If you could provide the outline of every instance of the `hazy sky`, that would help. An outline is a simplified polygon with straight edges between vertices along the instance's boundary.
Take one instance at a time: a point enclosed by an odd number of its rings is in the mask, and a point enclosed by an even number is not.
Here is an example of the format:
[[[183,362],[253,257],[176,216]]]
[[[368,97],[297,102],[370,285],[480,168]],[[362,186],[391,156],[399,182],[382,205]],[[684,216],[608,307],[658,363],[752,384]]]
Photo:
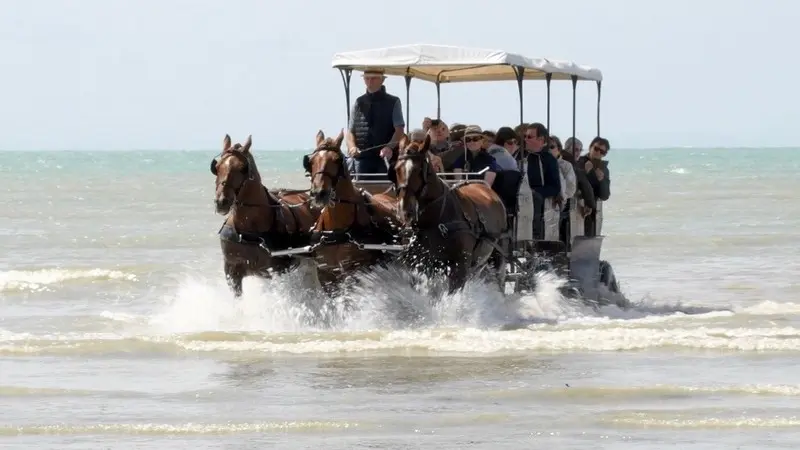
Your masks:
[[[666,2],[624,0],[478,1],[405,1],[401,2],[296,0],[290,2],[261,0],[4,0],[0,22],[0,149],[217,149],[227,132],[238,142],[253,133],[255,149],[297,149],[310,147],[317,129],[334,134],[345,124],[345,100],[339,73],[329,66],[335,52],[414,43],[443,44],[500,49],[532,56],[571,60],[603,70],[603,133],[615,147],[800,145],[795,123],[800,119],[800,89],[797,82],[800,4],[792,0],[675,0]],[[517,86],[510,82],[442,86],[442,117],[448,122],[477,123],[489,129],[518,122]],[[565,138],[570,132],[570,82],[553,83],[552,132]],[[578,136],[585,140],[594,136],[595,87],[586,81],[578,87]],[[411,123],[417,127],[425,115],[436,115],[434,86],[417,80],[411,88]],[[526,121],[545,121],[544,82],[527,81]],[[387,89],[406,100],[403,79],[389,79]],[[354,78],[354,97],[364,91],[360,78]]]

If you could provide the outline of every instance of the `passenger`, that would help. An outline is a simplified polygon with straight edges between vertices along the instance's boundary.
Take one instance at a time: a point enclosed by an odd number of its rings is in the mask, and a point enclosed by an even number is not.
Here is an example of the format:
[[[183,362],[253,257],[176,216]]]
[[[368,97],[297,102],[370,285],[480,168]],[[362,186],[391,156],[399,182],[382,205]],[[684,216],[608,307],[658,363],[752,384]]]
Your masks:
[[[607,155],[610,148],[609,140],[598,136],[593,139],[590,145],[588,154],[579,158],[577,162],[577,166],[583,168],[592,187],[592,190],[595,197],[596,206],[593,212],[585,218],[585,236],[596,236],[601,235],[603,218],[602,213],[602,204],[610,198],[610,173],[608,167],[608,161],[602,159]]]
[[[568,200],[572,198],[575,194],[576,188],[576,176],[571,162],[563,159],[562,154],[562,147],[560,139],[556,136],[550,136],[550,153],[557,159],[559,166],[561,178],[561,193],[552,204],[555,213],[551,220],[554,222],[546,227],[546,235],[545,240],[560,240],[569,247],[571,242],[569,230],[562,226],[562,223],[568,223],[569,211],[567,207]]]
[[[519,171],[519,167],[514,157],[519,148],[519,142],[517,134],[509,127],[501,127],[495,135],[493,142],[489,144],[487,151],[495,160],[500,170],[504,171],[513,170]]]
[[[482,144],[482,150],[486,151],[493,144],[495,140],[495,136],[496,136],[495,132],[490,130],[485,130],[481,133],[485,138]]]
[[[393,150],[403,135],[405,126],[400,99],[387,93],[383,84],[386,77],[382,71],[368,70],[363,73],[364,80],[367,90],[365,94],[357,98],[351,112],[351,118],[348,127],[347,140],[350,171],[359,174],[367,174],[386,173],[387,168],[384,160],[387,158],[392,161],[396,159],[396,154]]]
[[[517,242],[525,244],[533,241],[534,237],[533,233],[534,209],[533,191],[528,180],[528,152],[525,146],[526,131],[530,124],[526,123],[522,123],[513,129],[520,143],[517,151],[512,153],[522,172],[522,180],[519,188],[517,200],[517,221],[516,238]]]
[[[409,136],[409,140],[413,142],[424,142],[428,134],[424,129],[416,129],[411,132]],[[428,159],[436,172],[443,172],[441,158],[434,153],[430,152],[427,153]],[[392,167],[388,170],[393,170],[394,167]]]
[[[453,124],[450,129],[449,142],[449,149],[442,151],[437,155],[441,157],[445,172],[453,172],[455,162],[461,157],[463,157],[464,151],[463,137],[466,126],[462,124]]]
[[[428,133],[431,137],[430,151],[435,154],[438,154],[450,148],[449,136],[450,132],[447,124],[439,119],[431,119],[427,117],[423,121],[423,130]]]
[[[485,139],[479,126],[475,125],[471,125],[465,128],[463,140],[467,151],[460,156],[453,164],[453,172],[458,173],[464,172],[471,173],[478,172],[486,168],[490,169],[484,174],[483,179],[489,186],[493,185],[497,173],[499,169],[494,158],[486,152],[481,149],[482,141]],[[468,179],[475,179],[480,177],[474,176],[468,176]]]
[[[545,237],[545,204],[557,198],[561,193],[560,169],[557,161],[549,151],[543,151],[550,140],[547,128],[542,123],[533,123],[526,129],[525,142],[526,148],[529,153],[527,157],[527,174],[529,186],[533,192],[533,239],[542,241]]]
[[[573,162],[580,158],[582,151],[583,146],[581,141],[576,138],[570,137],[564,142],[563,151],[568,152],[574,158]]]
[[[585,235],[585,218],[595,210],[596,206],[594,191],[586,175],[585,168],[577,164],[577,160],[582,151],[582,143],[579,139],[570,137],[567,140],[562,153],[562,159],[571,162],[576,176],[576,195],[572,198],[568,199],[567,204],[569,212],[569,233],[572,238]],[[562,223],[562,227],[566,228],[567,223]]]
[[[509,127],[501,127],[496,133],[494,141],[489,147],[487,151],[495,160],[499,170],[492,187],[504,201],[509,217],[509,226],[513,226],[512,218],[517,217],[518,199],[522,177],[520,166],[514,156],[519,150],[519,140],[517,134]]]

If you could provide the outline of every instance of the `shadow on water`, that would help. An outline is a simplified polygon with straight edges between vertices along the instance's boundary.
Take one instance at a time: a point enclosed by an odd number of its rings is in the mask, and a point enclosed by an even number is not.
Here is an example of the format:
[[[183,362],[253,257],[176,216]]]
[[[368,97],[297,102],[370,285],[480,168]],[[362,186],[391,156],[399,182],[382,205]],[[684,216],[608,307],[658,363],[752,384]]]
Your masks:
[[[388,356],[389,357],[342,358],[330,359],[319,363],[312,376],[315,388],[320,389],[334,389],[359,388],[385,392],[407,391],[425,389],[436,384],[481,379],[512,380],[565,370],[553,358],[547,357],[513,356],[472,358],[455,356],[416,357]]]

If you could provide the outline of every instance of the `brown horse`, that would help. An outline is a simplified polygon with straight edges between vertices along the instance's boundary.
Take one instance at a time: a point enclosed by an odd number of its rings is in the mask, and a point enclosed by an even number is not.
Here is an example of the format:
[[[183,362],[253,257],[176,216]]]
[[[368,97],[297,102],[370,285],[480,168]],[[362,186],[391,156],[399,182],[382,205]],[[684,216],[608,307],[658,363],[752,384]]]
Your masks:
[[[280,191],[276,194],[264,187],[251,151],[252,137],[248,137],[244,145],[236,144],[232,146],[230,137],[225,135],[222,153],[211,161],[210,170],[216,177],[215,207],[217,213],[228,216],[219,232],[224,260],[224,271],[229,285],[235,296],[242,296],[242,278],[251,275],[269,277],[271,272],[284,273],[300,261],[296,258],[281,256],[273,256],[271,252],[309,245],[311,228],[319,214],[309,206],[309,195],[301,191]]]
[[[400,153],[393,170],[389,170],[389,178],[395,185],[398,196],[398,214],[404,225],[413,229],[417,238],[415,243],[431,261],[408,261],[417,265],[422,264],[429,274],[439,268],[449,271],[449,292],[453,293],[463,287],[470,276],[482,270],[491,260],[499,284],[504,288],[507,251],[510,240],[505,206],[497,194],[487,185],[481,181],[463,181],[452,187],[438,177],[429,159],[430,136],[423,141],[409,142],[404,136],[400,143]],[[409,255],[420,254],[410,250]]]
[[[315,151],[303,158],[303,167],[311,178],[311,197],[313,206],[323,208],[313,230],[312,243],[317,245],[313,255],[317,263],[319,279],[328,294],[335,295],[344,277],[357,269],[364,269],[389,260],[392,254],[382,250],[366,249],[362,245],[394,244],[397,240],[396,233],[399,228],[399,223],[394,215],[396,199],[388,194],[371,194],[363,190],[356,190],[346,167],[345,157],[340,148],[345,135],[341,131],[335,139],[327,138],[320,129],[316,137]]]

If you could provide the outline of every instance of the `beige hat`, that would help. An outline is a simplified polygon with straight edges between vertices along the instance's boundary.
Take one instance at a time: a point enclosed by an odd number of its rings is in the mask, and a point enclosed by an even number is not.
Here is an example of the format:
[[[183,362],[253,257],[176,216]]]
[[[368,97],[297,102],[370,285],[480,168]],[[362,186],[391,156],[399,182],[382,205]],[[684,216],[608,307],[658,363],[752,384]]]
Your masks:
[[[475,135],[482,135],[482,130],[480,126],[476,125],[470,125],[465,128],[464,132],[464,136]]]
[[[372,77],[384,77],[385,79],[385,71],[380,69],[368,69],[363,72],[362,76],[363,78]]]

